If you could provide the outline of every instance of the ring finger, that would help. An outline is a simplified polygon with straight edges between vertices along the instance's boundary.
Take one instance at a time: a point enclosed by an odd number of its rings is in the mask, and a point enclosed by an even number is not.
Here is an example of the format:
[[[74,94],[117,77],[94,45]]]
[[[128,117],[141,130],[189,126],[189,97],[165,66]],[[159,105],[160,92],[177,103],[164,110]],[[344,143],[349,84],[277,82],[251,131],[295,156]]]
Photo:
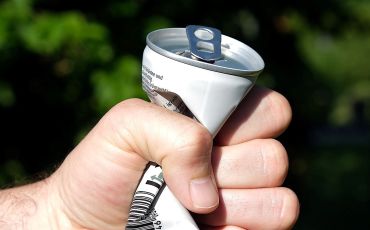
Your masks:
[[[281,186],[286,176],[288,168],[288,158],[285,148],[277,141],[273,139],[258,139],[231,146],[215,146],[212,155],[212,163],[218,188],[257,188]]]

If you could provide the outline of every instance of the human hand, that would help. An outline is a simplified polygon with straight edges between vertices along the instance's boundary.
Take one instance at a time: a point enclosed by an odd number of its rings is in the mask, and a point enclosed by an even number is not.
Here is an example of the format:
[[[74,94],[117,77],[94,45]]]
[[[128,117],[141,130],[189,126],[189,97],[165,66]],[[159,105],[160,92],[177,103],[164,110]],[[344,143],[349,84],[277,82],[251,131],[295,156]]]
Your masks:
[[[291,120],[291,109],[287,100],[280,94],[271,90],[255,86],[224,126],[216,137],[212,157],[212,163],[218,184],[220,197],[220,204],[214,212],[206,215],[197,215],[198,222],[203,224],[204,229],[230,230],[247,229],[289,229],[293,227],[299,215],[299,200],[293,191],[287,188],[281,187],[288,171],[288,157],[285,148],[276,140],[271,138],[279,136],[288,126]]]
[[[183,205],[194,213],[202,213],[195,217],[202,229],[287,229],[293,226],[298,216],[299,206],[297,197],[290,189],[279,187],[283,182],[287,172],[288,160],[284,147],[278,142],[270,138],[279,135],[288,126],[291,116],[291,111],[288,103],[281,95],[270,90],[255,87],[224,126],[215,140],[213,150],[211,137],[205,128],[191,119],[160,107],[140,100],[127,100],[112,108],[94,128],[68,156],[58,170],[48,178],[38,183],[0,192],[0,201],[7,201],[0,205],[0,227],[15,223],[22,229],[123,229],[127,219],[132,198],[139,180],[148,161],[154,161],[162,166],[166,183]],[[1,208],[10,204],[11,208],[2,214]],[[4,222],[1,218],[10,217]]]

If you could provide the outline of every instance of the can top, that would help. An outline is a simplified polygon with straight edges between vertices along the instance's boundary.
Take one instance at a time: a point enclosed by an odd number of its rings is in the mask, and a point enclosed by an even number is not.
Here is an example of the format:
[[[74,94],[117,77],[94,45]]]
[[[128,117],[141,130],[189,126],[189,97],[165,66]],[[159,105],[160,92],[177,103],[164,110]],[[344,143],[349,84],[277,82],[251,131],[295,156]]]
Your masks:
[[[223,73],[245,77],[256,76],[264,69],[264,62],[258,53],[248,46],[237,40],[221,34],[217,29],[201,26],[189,26],[186,28],[172,28],[160,29],[149,33],[146,39],[147,45],[154,51],[167,57],[193,66]]]

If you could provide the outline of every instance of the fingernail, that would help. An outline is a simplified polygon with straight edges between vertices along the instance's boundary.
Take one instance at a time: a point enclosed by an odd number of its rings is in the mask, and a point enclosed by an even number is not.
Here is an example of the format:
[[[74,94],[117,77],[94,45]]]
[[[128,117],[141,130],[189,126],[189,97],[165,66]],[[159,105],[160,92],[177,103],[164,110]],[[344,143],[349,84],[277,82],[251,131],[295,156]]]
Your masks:
[[[218,194],[218,192],[214,183],[210,176],[207,177],[194,179],[190,181],[190,193],[192,201],[194,206],[198,208],[210,208],[218,205],[219,201]]]

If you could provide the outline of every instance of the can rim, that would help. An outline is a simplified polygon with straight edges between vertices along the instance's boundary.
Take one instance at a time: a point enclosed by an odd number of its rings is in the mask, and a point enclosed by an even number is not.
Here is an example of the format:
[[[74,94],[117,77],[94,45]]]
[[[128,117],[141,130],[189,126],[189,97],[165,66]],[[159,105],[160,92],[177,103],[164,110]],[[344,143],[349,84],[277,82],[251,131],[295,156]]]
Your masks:
[[[245,67],[245,69],[222,66],[201,61],[182,56],[168,50],[161,46],[162,43],[166,43],[166,38],[168,41],[168,43],[173,43],[180,40],[184,43],[187,43],[186,33],[185,28],[164,28],[166,29],[161,29],[151,32],[147,35],[146,40],[147,46],[156,52],[167,57],[180,62],[201,68],[223,73],[240,76],[247,77],[257,77],[259,73],[263,70],[265,65],[263,60],[261,56],[253,49],[247,45],[237,40],[225,35],[222,35],[221,48],[222,46],[222,54],[228,57],[234,55],[238,55],[240,59],[244,57],[244,61],[248,61],[252,68]]]

